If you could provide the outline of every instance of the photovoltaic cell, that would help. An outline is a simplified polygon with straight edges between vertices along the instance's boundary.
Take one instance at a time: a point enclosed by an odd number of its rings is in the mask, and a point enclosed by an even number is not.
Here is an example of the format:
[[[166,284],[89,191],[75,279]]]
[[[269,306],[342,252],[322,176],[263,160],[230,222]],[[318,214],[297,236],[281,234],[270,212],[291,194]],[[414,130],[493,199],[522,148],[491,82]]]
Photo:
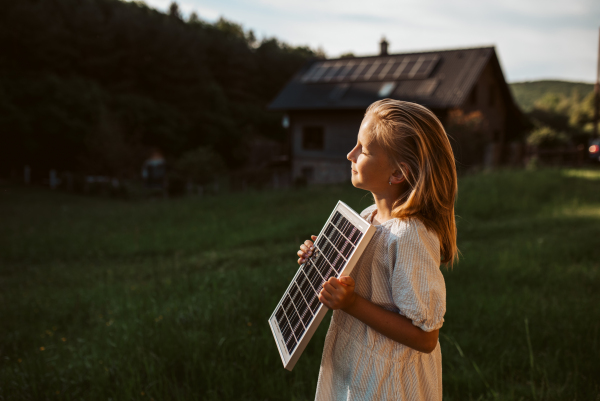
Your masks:
[[[301,79],[303,83],[333,82],[357,82],[388,81],[408,79],[427,79],[439,61],[439,56],[434,54],[423,54],[421,55],[397,55],[373,58],[355,59],[326,60],[314,62]]]
[[[374,228],[341,201],[336,207],[315,242],[315,250],[312,256],[301,266],[275,310],[269,321],[286,369],[291,370],[322,319],[327,310],[318,299],[323,283],[333,277],[339,277],[343,274],[349,274],[374,232]]]

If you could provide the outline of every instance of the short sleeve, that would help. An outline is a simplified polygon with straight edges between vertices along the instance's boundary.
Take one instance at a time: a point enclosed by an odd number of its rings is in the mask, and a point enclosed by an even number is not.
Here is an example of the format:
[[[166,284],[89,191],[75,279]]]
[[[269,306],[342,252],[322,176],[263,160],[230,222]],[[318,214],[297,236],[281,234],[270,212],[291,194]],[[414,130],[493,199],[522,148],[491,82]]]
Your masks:
[[[413,324],[428,332],[441,328],[444,321],[443,317],[446,309],[446,290],[443,276],[440,270],[440,250],[438,237],[435,233],[428,231],[421,222],[412,219],[408,221],[401,221],[392,229],[393,233],[389,251],[396,257],[391,260],[395,260],[392,275],[392,296],[394,303],[401,314],[412,320]]]

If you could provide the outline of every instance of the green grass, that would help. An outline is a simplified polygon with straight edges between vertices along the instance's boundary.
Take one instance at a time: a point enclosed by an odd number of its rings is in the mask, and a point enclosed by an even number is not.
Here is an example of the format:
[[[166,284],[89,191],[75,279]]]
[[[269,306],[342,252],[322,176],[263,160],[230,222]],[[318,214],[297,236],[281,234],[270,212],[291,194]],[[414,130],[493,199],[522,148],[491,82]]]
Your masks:
[[[266,321],[296,270],[295,253],[302,240],[317,232],[339,198],[359,211],[370,204],[370,195],[345,185],[273,192],[232,194],[209,198],[127,202],[89,198],[35,189],[0,187],[0,399],[130,400],[171,399],[299,400],[313,398],[328,317],[321,326],[292,373],[284,370]],[[445,400],[600,400],[600,293],[600,170],[544,170],[531,172],[505,171],[462,177],[457,207],[461,261],[451,270],[444,270],[447,288],[447,315],[441,335]]]

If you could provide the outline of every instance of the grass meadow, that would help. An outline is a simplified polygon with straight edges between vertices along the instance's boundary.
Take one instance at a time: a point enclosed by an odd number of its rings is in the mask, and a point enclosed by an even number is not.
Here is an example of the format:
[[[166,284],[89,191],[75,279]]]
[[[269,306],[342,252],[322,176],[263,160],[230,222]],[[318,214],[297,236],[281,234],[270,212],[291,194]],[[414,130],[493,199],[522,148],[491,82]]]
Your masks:
[[[313,399],[329,314],[292,372],[284,371],[267,320],[297,268],[295,253],[301,241],[318,232],[339,198],[359,211],[373,203],[369,194],[346,185],[262,192],[232,193],[215,197],[133,201],[92,198],[34,188],[0,187],[0,400],[302,400]],[[457,204],[460,262],[451,270],[444,269],[447,289],[446,321],[440,332],[445,400],[600,400],[600,170],[549,170],[501,171],[461,177]]]

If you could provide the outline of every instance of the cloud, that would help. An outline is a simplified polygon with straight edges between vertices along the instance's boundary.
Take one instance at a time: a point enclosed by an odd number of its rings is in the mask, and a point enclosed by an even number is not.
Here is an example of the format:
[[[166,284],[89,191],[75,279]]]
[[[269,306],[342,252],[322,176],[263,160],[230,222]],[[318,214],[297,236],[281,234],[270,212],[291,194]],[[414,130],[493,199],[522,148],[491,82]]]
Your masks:
[[[496,45],[507,78],[512,81],[550,77],[584,81],[594,81],[598,43],[598,23],[600,19],[600,0],[478,0],[371,0],[367,1],[334,0],[187,0],[180,6],[186,14],[194,10],[204,19],[215,20],[219,15],[242,24],[247,29],[253,29],[259,36],[270,37],[274,36],[293,45],[308,45],[314,48],[323,47],[328,55],[335,56],[350,51],[359,54],[377,54],[379,41],[384,34],[390,42],[390,51],[394,52],[488,45]],[[166,10],[170,0],[148,0],[148,4]]]

